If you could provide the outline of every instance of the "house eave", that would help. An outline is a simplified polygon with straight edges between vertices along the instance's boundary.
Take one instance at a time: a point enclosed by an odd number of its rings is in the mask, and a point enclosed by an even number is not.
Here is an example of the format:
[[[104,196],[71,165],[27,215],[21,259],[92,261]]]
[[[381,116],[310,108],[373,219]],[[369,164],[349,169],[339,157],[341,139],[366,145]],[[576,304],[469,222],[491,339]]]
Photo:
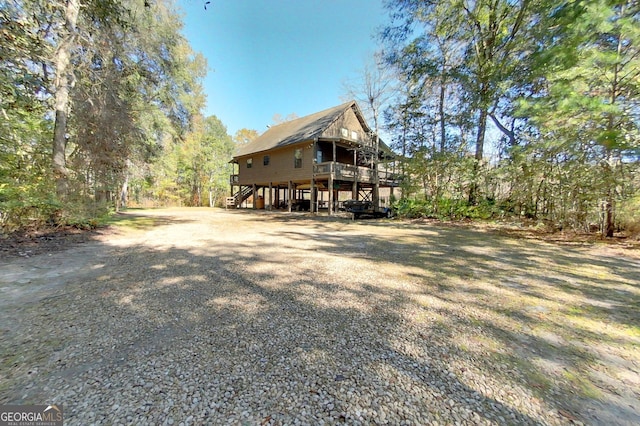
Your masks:
[[[261,150],[234,156],[231,161],[236,162],[241,159],[251,157],[282,150],[288,150],[292,148],[297,147],[301,145],[309,144],[314,142],[314,139],[307,139],[301,141],[289,144],[282,146],[278,146],[268,149]]]

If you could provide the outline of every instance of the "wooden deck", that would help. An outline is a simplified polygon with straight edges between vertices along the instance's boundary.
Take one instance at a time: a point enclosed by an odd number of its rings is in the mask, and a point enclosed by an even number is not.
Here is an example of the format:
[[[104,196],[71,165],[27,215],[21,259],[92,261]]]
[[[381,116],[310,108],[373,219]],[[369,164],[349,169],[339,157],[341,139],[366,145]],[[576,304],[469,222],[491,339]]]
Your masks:
[[[375,175],[374,170],[366,167],[358,166],[336,162],[322,162],[314,165],[314,178],[317,179],[327,178],[331,176],[334,180],[338,180],[371,184],[375,184]],[[397,176],[387,171],[379,171],[379,184],[385,186],[397,186]]]

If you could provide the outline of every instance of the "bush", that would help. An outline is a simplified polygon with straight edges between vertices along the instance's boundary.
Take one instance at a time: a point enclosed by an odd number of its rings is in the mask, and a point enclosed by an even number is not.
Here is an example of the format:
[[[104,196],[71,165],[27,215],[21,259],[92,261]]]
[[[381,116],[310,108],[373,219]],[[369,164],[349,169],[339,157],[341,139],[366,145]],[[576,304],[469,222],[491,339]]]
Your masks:
[[[432,218],[442,220],[478,219],[485,220],[494,217],[498,212],[498,208],[492,200],[484,200],[477,205],[469,205],[468,200],[448,198],[441,198],[437,200],[423,200],[404,198],[394,203],[393,205],[398,216],[408,218]]]
[[[17,230],[39,228],[55,223],[59,220],[61,212],[61,206],[54,197],[45,194],[31,193],[24,188],[14,187],[4,184],[0,189],[0,233],[8,234]]]
[[[411,218],[433,217],[433,210],[430,205],[426,201],[406,198],[401,198],[403,199],[398,200],[393,203],[393,207],[399,217]]]
[[[101,203],[80,199],[72,200],[62,203],[48,191],[44,191],[40,188],[30,187],[20,187],[3,184],[0,188],[0,234],[8,234],[18,231],[36,230],[51,227],[70,226],[82,229],[92,229],[101,223],[114,209],[107,203]]]
[[[620,203],[617,214],[617,220],[620,229],[629,235],[640,239],[640,195],[635,197]]]

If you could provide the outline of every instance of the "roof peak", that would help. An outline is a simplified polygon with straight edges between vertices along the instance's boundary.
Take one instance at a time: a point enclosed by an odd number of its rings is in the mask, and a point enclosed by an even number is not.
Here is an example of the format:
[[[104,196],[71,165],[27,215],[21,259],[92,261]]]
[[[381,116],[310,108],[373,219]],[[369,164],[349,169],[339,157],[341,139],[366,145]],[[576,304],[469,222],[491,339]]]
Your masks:
[[[327,114],[334,110],[341,109],[347,110],[346,109],[351,106],[355,103],[357,106],[357,102],[354,100],[352,100],[347,102],[313,113],[300,117],[273,125],[269,126],[269,129],[271,129],[291,123],[297,122],[298,121],[307,119],[313,116],[322,116]]]
[[[242,156],[265,151],[267,150],[313,139],[321,134],[350,108],[354,108],[355,113],[362,126],[365,131],[371,131],[365,120],[355,100],[352,100],[336,106],[292,120],[288,121],[272,126],[256,139],[248,144],[239,148],[236,156]]]

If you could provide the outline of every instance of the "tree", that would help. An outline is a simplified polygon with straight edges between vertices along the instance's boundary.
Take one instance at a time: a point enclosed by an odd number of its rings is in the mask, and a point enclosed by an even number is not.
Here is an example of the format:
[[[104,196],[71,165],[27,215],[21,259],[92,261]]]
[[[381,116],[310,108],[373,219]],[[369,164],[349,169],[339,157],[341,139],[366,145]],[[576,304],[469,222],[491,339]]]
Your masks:
[[[64,9],[64,23],[57,35],[58,41],[53,61],[53,65],[55,76],[53,87],[55,99],[55,124],[53,138],[52,166],[57,189],[58,196],[63,197],[67,192],[67,179],[68,173],[66,165],[67,120],[69,105],[69,89],[73,71],[70,68],[71,56],[75,46],[77,21],[80,10],[80,0],[67,0]]]
[[[258,131],[252,129],[242,128],[237,131],[233,137],[233,142],[238,146],[246,145],[248,143],[256,139],[259,135]]]
[[[438,199],[438,187],[454,197],[460,187],[467,187],[469,210],[479,204],[492,205],[502,213],[547,220],[555,226],[587,229],[600,219],[604,236],[614,235],[616,205],[633,197],[639,191],[632,178],[638,167],[637,159],[640,115],[638,99],[640,81],[638,39],[640,12],[638,3],[628,0],[552,3],[541,0],[504,1],[500,0],[434,2],[430,1],[394,0],[387,3],[394,20],[381,34],[387,43],[386,60],[399,74],[404,86],[394,108],[388,110],[387,119],[409,160],[410,171],[427,199]],[[486,163],[484,156],[488,128],[491,123],[502,135],[494,146],[500,154],[500,162]],[[469,140],[474,163],[470,174],[452,166],[467,163],[467,157],[456,157],[464,148]],[[450,187],[441,188],[439,176],[453,176]],[[443,157],[435,150],[437,138]]]
[[[372,194],[372,202],[376,207],[379,202],[379,185],[378,172],[380,129],[380,113],[384,106],[392,95],[394,78],[389,68],[384,67],[380,59],[380,55],[375,55],[373,60],[365,64],[357,83],[351,82],[345,84],[345,89],[349,98],[354,99],[364,106],[364,114],[372,119],[374,124],[372,139],[373,146],[371,147],[370,158],[365,159],[373,168],[375,175],[375,185]]]
[[[185,135],[184,142],[172,144],[169,151],[155,172],[155,176],[160,187],[160,192],[155,195],[169,202],[174,201],[190,206],[197,206],[208,205],[212,207],[219,203],[220,199],[228,193],[229,185],[229,162],[233,154],[235,147],[222,122],[215,116],[205,117],[195,116],[192,129]],[[206,203],[203,196],[205,189],[208,193],[208,199]]]
[[[299,118],[297,114],[295,113],[291,113],[284,117],[281,114],[277,113],[273,115],[272,120],[273,125],[278,125],[286,122],[295,120],[295,119]]]
[[[72,155],[77,183],[99,202],[126,200],[129,176],[127,169],[141,161],[150,161],[160,150],[153,146],[162,143],[167,133],[172,138],[181,138],[190,129],[193,116],[205,105],[200,82],[206,71],[206,62],[202,56],[193,52],[180,32],[181,24],[170,4],[158,2],[146,7],[134,1],[124,16],[128,18],[105,24],[93,16],[84,16],[79,24],[93,29],[82,39],[79,48],[82,53],[75,61],[75,72],[77,79],[72,100],[77,107],[71,115],[75,130],[69,137],[74,149]]]
[[[44,19],[47,8],[40,2],[27,2],[9,1],[0,5],[0,231],[10,232],[24,226],[39,225],[54,217],[58,208],[56,201],[50,194],[56,190],[51,185],[51,142],[52,126],[46,115],[51,105],[48,102],[47,66],[52,56],[52,49],[46,38],[53,24]]]
[[[478,174],[483,161],[487,126],[487,121],[490,116],[496,121],[500,130],[508,134],[507,127],[502,125],[495,113],[501,100],[509,95],[509,85],[518,69],[518,60],[526,55],[530,41],[529,34],[535,27],[539,3],[531,0],[510,1],[504,0],[454,1],[436,2],[432,1],[416,2],[409,0],[396,0],[389,3],[394,23],[383,30],[382,37],[390,45],[400,45],[400,51],[392,47],[388,58],[391,64],[409,69],[415,80],[421,80],[423,75],[440,75],[440,95],[444,102],[447,83],[454,80],[463,93],[458,109],[459,114],[473,113],[475,121],[474,155],[476,162],[473,179],[469,188],[469,200],[472,205],[477,202]],[[440,130],[440,141],[446,132],[443,102],[440,102],[442,120]],[[447,55],[448,51],[460,53],[454,58]]]
[[[523,100],[520,106],[520,115],[529,116],[544,140],[565,152],[575,153],[575,158],[583,158],[586,152],[592,154],[581,162],[592,171],[589,177],[584,177],[590,183],[588,204],[601,204],[604,217],[602,231],[604,236],[613,237],[616,200],[623,196],[625,165],[630,159],[630,153],[640,150],[640,105],[638,101],[640,93],[640,4],[632,1],[593,1],[586,3],[570,3],[547,16],[548,27],[556,29],[542,39],[546,41],[533,56],[535,66],[546,71],[539,79],[544,90]],[[548,63],[550,57],[558,58]],[[569,20],[573,25],[566,25]]]
[[[119,191],[126,198],[129,177],[150,182],[150,163],[157,160],[165,147],[177,143],[191,130],[192,119],[205,104],[200,81],[206,72],[206,62],[202,56],[193,52],[180,32],[182,24],[170,0],[159,0],[151,3],[134,0],[108,0],[23,1],[15,0],[0,6],[0,116],[0,216],[4,230],[20,225],[21,216],[53,223],[82,221],[117,203]]]

